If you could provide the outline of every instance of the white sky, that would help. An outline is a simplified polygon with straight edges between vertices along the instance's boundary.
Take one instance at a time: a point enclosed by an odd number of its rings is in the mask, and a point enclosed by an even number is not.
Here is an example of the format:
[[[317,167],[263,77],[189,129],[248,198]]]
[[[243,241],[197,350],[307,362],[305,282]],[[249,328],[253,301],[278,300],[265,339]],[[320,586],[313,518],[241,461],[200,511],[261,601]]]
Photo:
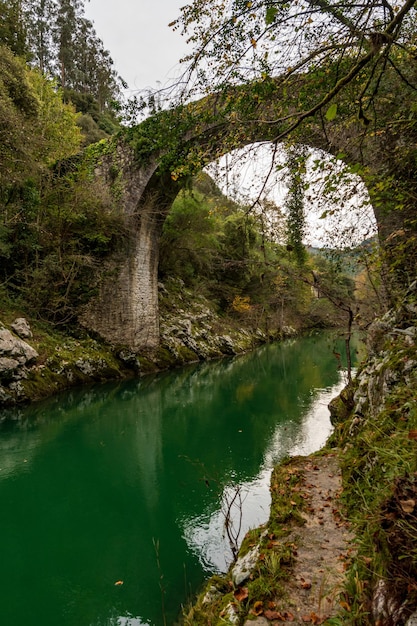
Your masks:
[[[186,40],[178,31],[174,31],[167,25],[180,15],[180,7],[186,5],[188,0],[90,0],[85,7],[86,17],[93,22],[98,36],[109,51],[114,61],[116,70],[129,85],[129,93],[149,88],[157,88],[180,74],[179,61],[187,52]]]

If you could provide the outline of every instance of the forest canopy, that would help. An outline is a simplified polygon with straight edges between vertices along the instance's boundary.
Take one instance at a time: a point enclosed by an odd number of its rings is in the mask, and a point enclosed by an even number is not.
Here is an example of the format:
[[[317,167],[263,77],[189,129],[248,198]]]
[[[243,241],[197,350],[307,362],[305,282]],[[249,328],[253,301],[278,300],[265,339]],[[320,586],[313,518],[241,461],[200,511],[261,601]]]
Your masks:
[[[121,90],[126,85],[114,68],[111,55],[95,32],[92,22],[84,16],[84,0],[0,0],[0,43],[7,46],[15,55],[22,57],[48,77],[56,80],[59,86],[65,90],[69,97],[72,93],[85,94],[93,97],[100,111],[115,105],[120,98]]]

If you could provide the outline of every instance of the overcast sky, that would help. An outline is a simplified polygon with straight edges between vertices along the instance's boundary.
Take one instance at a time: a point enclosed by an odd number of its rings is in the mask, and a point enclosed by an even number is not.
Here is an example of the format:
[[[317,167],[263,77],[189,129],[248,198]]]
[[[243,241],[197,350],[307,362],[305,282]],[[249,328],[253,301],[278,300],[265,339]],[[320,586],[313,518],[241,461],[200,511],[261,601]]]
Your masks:
[[[97,34],[111,54],[117,71],[128,84],[130,92],[161,86],[178,75],[180,70],[178,62],[187,50],[185,39],[178,31],[175,32],[167,25],[180,15],[180,7],[186,4],[186,0],[90,0],[86,5],[86,16],[94,23]]]

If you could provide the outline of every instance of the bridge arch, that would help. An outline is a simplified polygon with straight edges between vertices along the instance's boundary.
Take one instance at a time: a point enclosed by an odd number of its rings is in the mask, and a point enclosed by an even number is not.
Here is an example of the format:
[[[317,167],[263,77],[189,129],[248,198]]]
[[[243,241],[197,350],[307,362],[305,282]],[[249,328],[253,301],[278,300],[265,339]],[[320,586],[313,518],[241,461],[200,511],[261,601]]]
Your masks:
[[[164,221],[175,198],[189,176],[230,151],[258,142],[272,142],[279,134],[279,129],[266,120],[273,119],[277,103],[282,118],[282,94],[277,93],[261,106],[244,100],[251,96],[238,90],[233,98],[228,94],[206,98],[199,102],[164,113],[120,135],[110,150],[105,151],[95,169],[96,174],[109,188],[114,183],[114,171],[117,171],[120,209],[124,216],[128,234],[124,248],[109,260],[102,274],[98,295],[92,299],[80,316],[80,322],[115,346],[126,346],[134,352],[157,348],[159,341],[158,281],[159,240]],[[376,134],[366,135],[359,121],[350,121],[348,137],[339,125],[317,117],[292,136],[292,140],[337,156],[341,151],[347,164],[364,164],[372,176],[376,174],[387,150],[386,137],[381,138]],[[392,215],[377,203],[375,212],[380,238],[385,239],[400,226],[398,214]],[[286,97],[285,110],[291,110],[291,98]],[[241,116],[242,106],[247,109]],[[372,188],[368,187],[370,193],[372,201]]]

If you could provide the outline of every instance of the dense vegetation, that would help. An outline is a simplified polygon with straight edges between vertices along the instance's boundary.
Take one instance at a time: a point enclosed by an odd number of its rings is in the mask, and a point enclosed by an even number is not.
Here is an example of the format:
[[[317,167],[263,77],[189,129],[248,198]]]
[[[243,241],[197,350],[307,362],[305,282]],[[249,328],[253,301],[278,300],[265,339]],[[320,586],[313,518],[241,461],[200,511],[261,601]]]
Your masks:
[[[17,56],[25,60],[42,74],[55,81],[62,90],[63,99],[67,102],[71,101],[81,113],[77,123],[82,127],[88,141],[96,141],[114,131],[118,127],[116,114],[120,107],[121,89],[126,86],[123,80],[114,69],[111,56],[97,35],[92,24],[84,15],[84,0],[5,0],[0,3],[0,43],[6,46]]]
[[[75,318],[76,307],[90,296],[94,287],[94,271],[101,257],[111,251],[121,227],[115,217],[113,205],[103,189],[97,187],[86,172],[78,172],[75,178],[76,161],[70,161],[85,145],[108,136],[120,127],[118,116],[122,82],[113,67],[112,59],[95,33],[92,24],[84,16],[84,4],[79,0],[52,0],[30,1],[15,0],[0,2],[0,247],[1,287],[3,296],[23,311],[48,320],[61,323]],[[56,288],[51,293],[50,284]]]
[[[304,252],[301,264],[296,249],[287,243],[287,220],[277,207],[269,203],[267,207],[268,212],[253,211],[226,198],[208,175],[202,174],[194,179],[192,188],[179,194],[165,222],[161,241],[160,278],[163,282],[173,277],[182,280],[186,286],[206,295],[209,300],[216,303],[219,311],[233,317],[242,324],[265,330],[292,326],[297,329],[340,325],[347,329],[350,313],[354,311],[354,292],[357,287],[357,305],[374,300],[366,270],[362,262],[363,250],[359,248],[353,255],[345,251],[332,256],[319,251]],[[271,214],[278,216],[282,226],[275,225],[281,237],[270,238],[266,228],[267,216]],[[362,307],[366,319],[370,311]],[[362,288],[361,279],[366,283]]]
[[[0,207],[0,276],[3,304],[36,318],[62,325],[75,324],[79,307],[93,296],[102,259],[124,246],[124,228],[115,197],[95,180],[88,165],[88,150],[81,169],[78,155],[83,146],[115,130],[118,124],[115,114],[121,81],[112,68],[112,60],[83,14],[83,2],[64,0],[58,2],[2,2],[0,73]],[[339,302],[350,302],[354,284],[320,255],[300,260],[301,242],[285,247],[286,223],[276,206],[265,206],[255,213],[226,199],[207,176],[199,176],[190,189],[181,192],[165,224],[161,245],[160,275],[164,282],[170,277],[182,279],[188,286],[205,292],[223,314],[232,315],[242,324],[278,328],[287,325],[306,327],[344,322],[346,314]],[[335,310],[328,300],[312,297],[311,285],[319,278],[323,284],[321,295],[330,295],[338,305]],[[281,234],[271,232],[266,223],[274,212],[279,217]]]
[[[126,236],[116,197],[95,179],[89,164],[104,146],[92,143],[115,132],[128,138],[140,163],[159,150],[162,154],[160,171],[182,188],[163,227],[159,268],[162,289],[183,284],[189,293],[206,295],[222,320],[255,330],[320,327],[339,322],[350,331],[355,319],[367,327],[372,318],[389,304],[398,308],[371,346],[374,351],[358,382],[349,387],[341,401],[346,410],[337,423],[333,444],[342,447],[346,510],[361,540],[357,557],[352,562],[340,616],[333,623],[372,624],[372,603],[383,579],[385,597],[390,593],[409,610],[416,597],[415,515],[416,497],[415,339],[416,317],[415,281],[417,252],[416,189],[417,171],[416,34],[414,2],[364,2],[359,4],[323,1],[293,3],[273,1],[190,2],[177,22],[195,45],[181,89],[181,108],[175,99],[169,112],[161,111],[136,128],[120,129],[120,88],[124,86],[91,23],[84,18],[82,0],[0,0],[0,313],[10,320],[17,312],[48,323],[75,332],[79,308],[94,296],[103,260],[124,247]],[[327,192],[323,215],[336,212],[356,184],[353,175],[359,174],[366,183],[377,218],[381,247],[372,252],[368,245],[333,260],[303,248],[305,199],[313,187],[305,178],[306,144],[326,149],[347,165],[345,169],[329,169],[327,159],[319,157],[316,164]],[[195,174],[214,158],[257,137],[288,144],[288,193],[286,221],[276,206],[259,201],[254,208],[237,204],[224,196],[208,176]],[[352,392],[360,393],[362,384],[376,404],[355,409]],[[184,147],[184,132],[195,129],[193,139]],[[271,234],[269,223],[272,214],[280,232]],[[194,96],[213,92],[217,95],[195,102]],[[167,297],[162,298],[163,313],[173,304]],[[391,617],[384,624],[404,623]]]

